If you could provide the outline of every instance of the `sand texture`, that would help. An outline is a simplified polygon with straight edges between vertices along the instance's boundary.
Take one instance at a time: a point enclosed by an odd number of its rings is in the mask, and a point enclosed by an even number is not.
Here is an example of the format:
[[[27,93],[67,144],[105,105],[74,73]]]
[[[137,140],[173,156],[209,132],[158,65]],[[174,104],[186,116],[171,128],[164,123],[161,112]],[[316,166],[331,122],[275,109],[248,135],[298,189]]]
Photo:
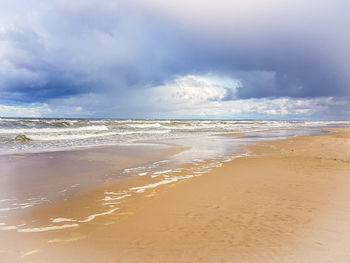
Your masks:
[[[332,134],[296,137],[280,141],[264,142],[249,147],[252,156],[238,158],[202,176],[180,181],[149,190],[125,202],[118,211],[73,229],[29,234],[13,237],[11,232],[4,231],[0,233],[2,246],[0,254],[5,262],[165,262],[277,262],[303,263],[310,262],[350,262],[350,128],[336,129]],[[96,189],[71,201],[77,205],[83,203],[87,206],[91,196],[98,195],[100,190]],[[113,188],[113,183],[108,187]]]

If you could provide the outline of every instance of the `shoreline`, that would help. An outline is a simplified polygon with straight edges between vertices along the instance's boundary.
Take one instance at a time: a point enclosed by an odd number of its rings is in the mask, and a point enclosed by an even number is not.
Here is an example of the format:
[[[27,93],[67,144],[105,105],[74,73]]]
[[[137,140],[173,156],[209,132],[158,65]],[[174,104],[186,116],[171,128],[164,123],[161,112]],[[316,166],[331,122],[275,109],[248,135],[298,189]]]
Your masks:
[[[16,155],[0,156],[0,199],[0,229],[8,227],[5,221],[18,214],[19,217],[38,206],[47,206],[55,202],[69,200],[75,197],[103,186],[114,180],[118,180],[128,177],[132,177],[132,174],[129,175],[125,172],[136,167],[145,167],[159,163],[160,168],[163,160],[181,152],[186,150],[186,147],[171,145],[155,147],[142,146],[124,147],[120,146],[116,147],[96,147],[84,150],[72,151],[64,151],[33,153],[28,153],[24,155]]]
[[[332,129],[333,133],[292,137],[284,140],[259,142],[247,148],[252,151],[252,155],[225,162],[221,167],[213,167],[203,176],[171,182],[158,187],[148,189],[123,203],[119,210],[75,228],[41,233],[18,233],[15,238],[11,231],[1,231],[8,242],[4,247],[9,251],[1,253],[11,261],[19,256],[11,251],[11,242],[20,246],[20,255],[25,256],[17,262],[45,262],[45,258],[55,256],[58,262],[107,262],[111,260],[119,260],[123,262],[174,262],[245,262],[327,262],[330,258],[336,260],[350,260],[350,255],[338,243],[327,244],[330,255],[319,250],[323,247],[328,232],[334,232],[333,243],[340,237],[349,242],[350,234],[345,219],[350,219],[345,198],[350,197],[345,190],[350,184],[350,178],[345,177],[350,167],[350,128]],[[96,196],[100,190],[90,191],[90,197],[77,197],[76,206],[96,200]],[[116,186],[111,183],[105,191],[114,191]],[[335,219],[345,222],[340,226],[333,224]],[[87,256],[75,254],[79,247]],[[26,234],[22,240],[18,234]],[[339,213],[333,206],[341,208]],[[54,210],[61,210],[51,204]],[[324,221],[329,229],[325,230]],[[336,235],[341,230],[343,235]]]

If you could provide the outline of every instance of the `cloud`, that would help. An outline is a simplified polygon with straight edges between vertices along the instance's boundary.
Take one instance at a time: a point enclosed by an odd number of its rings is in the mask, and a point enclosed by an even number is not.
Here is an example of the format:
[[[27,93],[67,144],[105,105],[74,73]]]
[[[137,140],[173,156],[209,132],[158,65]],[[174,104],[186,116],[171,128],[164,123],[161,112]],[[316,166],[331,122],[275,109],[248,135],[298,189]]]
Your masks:
[[[229,93],[234,94],[242,87],[240,82],[234,79],[224,79],[216,75],[208,74],[206,75],[193,75],[179,76],[163,85],[141,90],[132,90],[128,103],[133,106],[132,112],[127,104],[120,104],[117,97],[109,98],[91,93],[68,97],[51,99],[48,104],[37,103],[14,105],[10,106],[0,105],[0,116],[22,116],[24,111],[25,116],[44,117],[115,117],[113,112],[118,112],[120,116],[127,118],[173,118],[180,119],[184,118],[221,119],[282,119],[305,120],[315,119],[320,120],[347,120],[343,117],[350,115],[350,108],[347,100],[332,97],[312,98],[292,98],[288,97],[270,98],[258,98],[242,99],[233,95],[230,99],[226,99]],[[114,104],[109,102],[115,100]]]
[[[121,117],[126,116],[145,117],[154,115],[154,96],[162,100],[168,100],[168,104],[163,106],[165,113],[186,99],[199,104],[209,101],[222,105],[242,101],[249,102],[287,98],[291,101],[321,101],[332,97],[332,102],[322,109],[329,118],[338,116],[335,109],[345,118],[349,116],[347,103],[336,104],[332,103],[347,101],[350,96],[350,80],[349,69],[350,37],[348,33],[350,19],[346,11],[350,6],[347,1],[315,0],[305,1],[299,0],[289,1],[267,0],[228,1],[222,0],[205,2],[197,0],[162,1],[158,0],[133,1],[95,0],[75,1],[61,0],[49,1],[31,0],[25,1],[5,0],[0,11],[0,103],[8,105],[29,105],[33,103],[48,104],[58,115],[62,113],[58,103],[72,108],[72,112],[89,116],[108,116]],[[279,116],[294,116],[280,109],[268,109],[264,114]],[[165,94],[158,96],[165,90],[171,93],[172,99]],[[300,113],[311,114],[305,109],[298,109]],[[83,107],[80,112],[73,111],[77,107]]]
[[[334,1],[278,1],[274,0],[260,1],[227,1],[221,0],[211,4],[200,5],[200,1],[193,1],[179,1],[174,5],[168,1],[154,1],[159,5],[163,4],[165,9],[184,24],[194,34],[202,40],[202,49],[208,54],[213,54],[210,62],[220,69],[220,65],[230,76],[237,77],[237,70],[249,78],[244,79],[247,84],[238,95],[244,98],[255,97],[282,96],[301,97],[332,96],[349,96],[349,75],[345,73],[350,67],[346,54],[349,54],[349,36],[346,32],[350,22],[344,11],[350,4],[345,2],[334,4]],[[274,80],[262,78],[255,72],[270,72],[274,74]],[[248,85],[254,80],[260,78],[259,85]]]
[[[186,103],[196,104],[211,101],[221,101],[235,98],[237,89],[241,85],[240,81],[228,78],[223,78],[218,76],[208,75],[204,76],[192,75],[187,75],[185,76],[178,76],[171,81],[168,81],[165,85],[152,88],[151,95],[150,97],[158,97],[161,103],[177,104]]]
[[[34,104],[22,106],[6,105],[1,105],[0,103],[0,116],[22,117],[41,117],[51,113],[52,111],[47,104]]]
[[[187,75],[189,76],[178,77],[165,85],[155,87],[147,91],[140,99],[140,103],[144,97],[150,97],[151,99],[147,108],[154,112],[156,118],[166,118],[166,116],[170,116],[174,118],[215,118],[256,119],[260,118],[271,119],[321,119],[334,118],[335,115],[321,116],[331,108],[335,110],[345,109],[346,100],[338,100],[331,97],[313,98],[292,98],[288,97],[272,98],[257,98],[243,99],[233,96],[229,99],[226,99],[229,90],[235,94],[242,88],[241,84],[238,80],[230,79],[223,81],[221,77],[210,75]],[[337,119],[342,119],[342,115]]]

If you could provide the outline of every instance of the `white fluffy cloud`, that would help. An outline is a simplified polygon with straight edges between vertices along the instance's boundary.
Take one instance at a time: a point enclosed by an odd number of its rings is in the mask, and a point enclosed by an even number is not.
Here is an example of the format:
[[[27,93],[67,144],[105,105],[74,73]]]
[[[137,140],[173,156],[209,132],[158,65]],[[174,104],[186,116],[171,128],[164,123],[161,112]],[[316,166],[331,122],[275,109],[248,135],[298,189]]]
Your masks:
[[[235,96],[237,89],[241,84],[239,80],[237,80],[210,75],[203,76],[197,75],[188,75],[184,76],[178,76],[173,80],[168,82],[164,85],[155,87],[151,90],[152,96],[160,103],[181,104],[197,104],[206,103],[209,101],[222,101],[229,96],[231,97]]]
[[[0,117],[4,116],[7,117],[41,117],[49,115],[52,111],[48,105],[46,104],[38,104],[34,103],[29,105],[23,106],[4,105],[0,105]]]
[[[331,97],[315,98],[290,98],[286,97],[276,98],[263,98],[241,99],[234,96],[237,91],[243,87],[239,80],[226,78],[210,75],[186,75],[188,76],[177,77],[165,85],[154,87],[147,92],[150,99],[150,105],[153,109],[153,117],[157,117],[164,118],[168,116],[175,118],[256,118],[283,119],[293,118],[298,119],[309,119],[315,117],[322,118],[322,112],[326,111],[329,107],[337,106],[338,102]]]

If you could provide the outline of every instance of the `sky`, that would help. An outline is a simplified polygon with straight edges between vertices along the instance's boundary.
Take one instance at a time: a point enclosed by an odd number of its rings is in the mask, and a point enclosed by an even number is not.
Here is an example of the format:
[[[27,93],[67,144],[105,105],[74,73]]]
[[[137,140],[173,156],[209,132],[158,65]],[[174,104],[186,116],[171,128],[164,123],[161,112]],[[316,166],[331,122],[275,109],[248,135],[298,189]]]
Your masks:
[[[335,120],[350,120],[350,15],[350,1],[318,0],[219,0],[213,1],[197,0],[28,0],[2,0],[0,12],[0,117],[68,117],[218,119]]]

